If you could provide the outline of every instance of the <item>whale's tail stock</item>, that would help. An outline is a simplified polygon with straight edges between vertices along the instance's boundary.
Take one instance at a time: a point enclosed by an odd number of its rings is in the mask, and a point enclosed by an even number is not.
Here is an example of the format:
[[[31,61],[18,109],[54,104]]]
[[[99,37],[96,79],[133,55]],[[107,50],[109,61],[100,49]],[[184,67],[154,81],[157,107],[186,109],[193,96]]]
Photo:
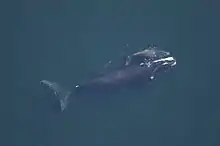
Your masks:
[[[60,103],[60,109],[62,113],[67,107],[69,102],[69,97],[71,96],[71,92],[65,89],[58,84],[59,83],[49,81],[47,80],[41,80],[40,83],[45,86],[50,87],[48,88],[52,90],[55,97],[57,97]]]

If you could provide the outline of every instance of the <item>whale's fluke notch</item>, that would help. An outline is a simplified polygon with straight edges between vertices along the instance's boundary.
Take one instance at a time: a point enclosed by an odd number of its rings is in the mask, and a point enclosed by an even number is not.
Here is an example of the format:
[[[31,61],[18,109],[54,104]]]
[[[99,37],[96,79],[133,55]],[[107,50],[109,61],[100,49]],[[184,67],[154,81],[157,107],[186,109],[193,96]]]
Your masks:
[[[69,102],[69,98],[71,94],[71,92],[61,87],[58,83],[49,81],[47,80],[42,80],[41,79],[40,84],[42,84],[50,88],[53,92],[56,97],[58,97],[58,98],[60,102],[60,107],[62,113],[67,107]]]

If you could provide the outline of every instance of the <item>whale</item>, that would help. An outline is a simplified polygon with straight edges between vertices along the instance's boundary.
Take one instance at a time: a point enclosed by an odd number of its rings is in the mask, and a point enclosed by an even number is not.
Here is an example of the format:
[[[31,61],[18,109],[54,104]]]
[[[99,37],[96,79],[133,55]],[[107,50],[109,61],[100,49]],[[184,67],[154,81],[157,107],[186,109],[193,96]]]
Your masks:
[[[89,80],[79,84],[76,84],[74,88],[68,89],[65,88],[58,83],[53,81],[47,80],[41,80],[40,83],[45,86],[52,90],[55,97],[58,97],[58,101],[60,102],[60,111],[62,112],[68,107],[69,103],[71,97],[79,96],[84,94],[91,95],[96,93],[101,94],[108,94],[114,92],[116,92],[122,88],[133,88],[143,86],[148,83],[154,81],[157,75],[170,70],[176,66],[176,59],[170,52],[160,49],[155,45],[151,45],[146,48],[144,48],[140,51],[135,52],[132,54],[126,56],[122,64],[118,67],[105,72]],[[109,65],[113,61],[109,61],[108,64]]]

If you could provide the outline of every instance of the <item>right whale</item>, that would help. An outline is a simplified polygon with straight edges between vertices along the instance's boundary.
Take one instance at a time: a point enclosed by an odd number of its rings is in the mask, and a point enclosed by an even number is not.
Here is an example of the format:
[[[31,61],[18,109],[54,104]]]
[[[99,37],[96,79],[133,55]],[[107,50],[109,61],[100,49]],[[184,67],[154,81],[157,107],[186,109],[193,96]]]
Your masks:
[[[157,48],[155,45],[151,45],[141,51],[132,54],[127,56],[126,57],[122,65],[115,69],[111,70],[92,79],[84,83],[76,85],[72,90],[68,90],[61,87],[58,83],[46,80],[39,81],[40,83],[49,87],[53,91],[55,96],[59,98],[60,106],[61,111],[63,111],[67,108],[69,101],[70,95],[76,96],[86,93],[86,94],[99,93],[109,94],[110,93],[116,91],[121,88],[130,87],[141,86],[153,80],[158,73],[162,73],[167,71],[173,68],[176,64],[176,60],[171,54],[171,53]]]

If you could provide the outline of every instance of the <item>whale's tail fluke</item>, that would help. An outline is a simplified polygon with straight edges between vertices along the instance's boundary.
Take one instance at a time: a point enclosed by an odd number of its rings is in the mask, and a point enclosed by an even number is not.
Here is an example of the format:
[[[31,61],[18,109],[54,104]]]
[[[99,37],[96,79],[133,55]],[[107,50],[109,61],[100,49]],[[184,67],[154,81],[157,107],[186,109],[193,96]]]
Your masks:
[[[69,102],[69,98],[71,94],[71,92],[65,89],[58,84],[59,83],[49,81],[47,80],[41,80],[40,83],[50,88],[53,92],[56,97],[58,97],[60,104],[60,108],[61,112],[65,110],[67,107]]]

